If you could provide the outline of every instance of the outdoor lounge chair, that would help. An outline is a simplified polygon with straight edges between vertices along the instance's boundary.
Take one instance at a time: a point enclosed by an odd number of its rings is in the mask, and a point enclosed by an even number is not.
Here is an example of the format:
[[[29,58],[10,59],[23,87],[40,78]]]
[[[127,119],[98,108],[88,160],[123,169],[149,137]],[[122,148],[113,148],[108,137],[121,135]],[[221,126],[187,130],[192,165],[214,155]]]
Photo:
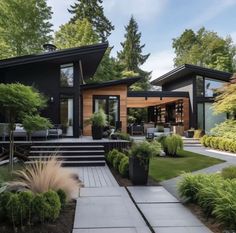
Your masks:
[[[2,137],[2,140],[4,141],[7,139],[5,138],[9,136],[9,128],[8,130],[9,125],[6,123],[0,123],[0,137]]]
[[[163,128],[163,130],[159,130],[161,129],[157,127],[158,128],[147,128],[147,136],[148,138],[152,137],[149,135],[153,135],[153,137],[156,137],[167,136],[171,134],[171,132],[170,128]]]

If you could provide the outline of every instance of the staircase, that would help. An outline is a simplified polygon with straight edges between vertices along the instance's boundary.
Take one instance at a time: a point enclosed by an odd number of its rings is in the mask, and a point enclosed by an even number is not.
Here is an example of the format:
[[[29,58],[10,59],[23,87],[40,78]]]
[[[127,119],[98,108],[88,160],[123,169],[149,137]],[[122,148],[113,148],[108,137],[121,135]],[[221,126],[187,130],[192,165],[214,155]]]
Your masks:
[[[82,166],[105,166],[105,155],[104,146],[91,143],[84,143],[80,142],[78,143],[53,143],[35,144],[31,146],[29,160],[25,163],[32,163],[36,160],[49,158],[52,155],[57,155],[62,161],[62,166],[69,166],[73,167]]]
[[[199,139],[189,138],[183,138],[184,146],[185,147],[201,147],[201,143],[200,143]]]

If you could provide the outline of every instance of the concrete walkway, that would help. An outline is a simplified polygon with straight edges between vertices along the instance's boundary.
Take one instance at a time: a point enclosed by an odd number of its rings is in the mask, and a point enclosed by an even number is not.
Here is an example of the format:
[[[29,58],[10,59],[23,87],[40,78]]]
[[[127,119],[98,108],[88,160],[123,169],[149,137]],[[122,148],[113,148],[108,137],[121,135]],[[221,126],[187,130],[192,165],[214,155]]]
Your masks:
[[[174,197],[162,187],[138,186],[128,187],[129,192],[143,214],[153,229],[157,233],[210,233],[211,231],[205,226],[185,207]]]
[[[220,159],[225,160],[225,162],[203,169],[193,172],[194,173],[213,173],[220,172],[222,169],[231,165],[236,165],[236,154],[233,154],[229,155],[230,153],[219,152],[210,150],[201,146],[202,147],[185,147],[184,149],[187,151],[189,151],[205,155],[211,157],[217,158]],[[161,182],[161,185],[164,187],[173,195],[179,200],[181,200],[180,196],[178,194],[177,189],[177,185],[180,180],[181,180],[181,176]]]

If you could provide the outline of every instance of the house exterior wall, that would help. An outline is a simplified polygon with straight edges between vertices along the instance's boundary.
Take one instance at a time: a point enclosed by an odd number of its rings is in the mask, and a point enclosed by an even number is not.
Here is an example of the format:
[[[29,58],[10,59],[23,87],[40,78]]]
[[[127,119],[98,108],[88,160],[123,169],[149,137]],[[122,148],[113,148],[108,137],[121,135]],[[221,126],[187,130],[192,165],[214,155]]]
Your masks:
[[[49,118],[53,124],[60,124],[60,94],[69,95],[73,97],[75,103],[80,103],[80,73],[79,64],[76,62],[74,62],[74,87],[64,88],[60,87],[60,65],[63,64],[48,63],[44,63],[30,64],[22,66],[18,66],[14,68],[6,69],[2,70],[0,74],[0,82],[7,83],[14,83],[18,82],[26,85],[33,86],[46,96],[48,99],[48,104],[47,108],[42,111],[42,116]],[[74,104],[74,136],[78,137],[80,133],[79,118],[80,114],[79,109],[79,104]],[[53,102],[50,101],[51,97],[53,97]]]
[[[120,98],[120,120],[122,123],[122,131],[125,132],[127,131],[127,85],[115,85],[115,86],[99,88],[95,89],[82,90],[83,108],[83,122],[89,119],[93,113],[93,96],[119,96]],[[88,125],[84,124],[83,129],[83,135],[86,136],[90,136],[91,134],[91,125]]]

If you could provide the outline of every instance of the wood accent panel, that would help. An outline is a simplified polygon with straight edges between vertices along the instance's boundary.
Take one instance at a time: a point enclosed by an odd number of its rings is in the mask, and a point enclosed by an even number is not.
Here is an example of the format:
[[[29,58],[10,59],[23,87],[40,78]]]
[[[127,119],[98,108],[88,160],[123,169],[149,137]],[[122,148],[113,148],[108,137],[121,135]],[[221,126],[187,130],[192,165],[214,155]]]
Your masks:
[[[96,95],[116,95],[120,96],[120,121],[122,121],[122,131],[125,132],[127,131],[127,85],[116,85],[118,86],[114,86],[102,88],[84,90],[82,91],[83,99],[83,121],[84,121],[90,118],[93,112],[93,96]],[[91,134],[91,125],[84,126],[82,135],[86,136],[90,136]]]
[[[183,98],[183,118],[184,126],[184,130],[188,130],[190,125],[190,101],[188,98]]]

